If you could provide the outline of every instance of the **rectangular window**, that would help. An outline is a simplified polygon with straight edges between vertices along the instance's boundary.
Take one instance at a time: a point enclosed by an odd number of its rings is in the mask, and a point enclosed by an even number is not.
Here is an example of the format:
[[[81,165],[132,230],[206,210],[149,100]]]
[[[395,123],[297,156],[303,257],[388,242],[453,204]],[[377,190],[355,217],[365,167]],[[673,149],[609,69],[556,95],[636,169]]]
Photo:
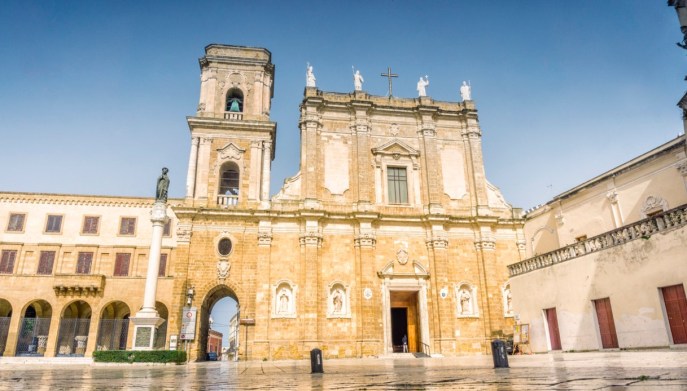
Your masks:
[[[388,167],[387,172],[388,194],[390,204],[407,204],[408,200],[407,181],[406,168],[398,167]]]
[[[121,218],[119,234],[122,235],[133,235],[135,234],[136,222],[136,218],[124,217]]]
[[[40,256],[37,274],[48,275],[52,274],[55,259],[56,251],[41,251]]]
[[[91,270],[91,267],[93,259],[93,252],[79,252],[78,257],[76,271],[77,274],[90,274]]]
[[[48,217],[45,230],[46,233],[60,233],[61,231],[62,217],[64,216],[58,215],[48,215]]]
[[[99,222],[99,217],[97,216],[85,216],[84,219],[82,230],[82,234],[98,234]]]
[[[0,261],[0,274],[12,274],[13,272],[14,265],[16,258],[17,250],[3,250],[2,255]]]
[[[9,222],[7,227],[7,231],[16,232],[21,232],[24,230],[25,214],[13,213],[10,216]]]
[[[159,277],[165,277],[166,275],[166,268],[167,264],[168,254],[161,254],[160,257],[159,269],[158,274]]]
[[[129,266],[131,254],[127,253],[117,253],[116,256],[115,263],[114,276],[128,276]]]
[[[168,237],[172,236],[171,235],[171,219],[165,223],[163,231],[163,236]]]

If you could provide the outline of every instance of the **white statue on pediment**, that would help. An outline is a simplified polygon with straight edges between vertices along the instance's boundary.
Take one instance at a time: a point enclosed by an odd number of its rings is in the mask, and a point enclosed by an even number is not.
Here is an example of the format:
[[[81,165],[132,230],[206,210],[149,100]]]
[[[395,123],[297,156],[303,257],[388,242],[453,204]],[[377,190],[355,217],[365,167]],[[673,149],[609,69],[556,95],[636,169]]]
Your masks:
[[[316,80],[315,76],[313,72],[313,66],[308,63],[307,62],[306,71],[306,87],[316,87]]]
[[[428,76],[426,74],[423,80],[423,77],[421,76],[417,84],[417,88],[418,94],[419,97],[423,97],[426,96],[426,88],[429,84]]]
[[[471,100],[471,86],[465,81],[463,81],[461,86],[460,89],[460,94],[463,101],[466,101]]]
[[[354,83],[354,90],[357,91],[362,91],[362,85],[364,81],[364,80],[359,70],[356,70],[353,75]]]

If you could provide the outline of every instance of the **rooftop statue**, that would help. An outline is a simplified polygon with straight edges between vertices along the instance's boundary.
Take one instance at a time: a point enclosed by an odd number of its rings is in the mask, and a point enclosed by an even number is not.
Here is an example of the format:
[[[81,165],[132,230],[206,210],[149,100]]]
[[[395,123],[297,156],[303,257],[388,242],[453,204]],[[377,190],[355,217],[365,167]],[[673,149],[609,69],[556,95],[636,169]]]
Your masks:
[[[417,88],[418,94],[419,97],[423,97],[426,96],[426,88],[429,84],[428,76],[426,74],[423,80],[423,77],[421,76],[417,84]]]
[[[364,81],[364,80],[359,70],[356,70],[353,75],[354,85],[354,90],[357,91],[362,91],[362,85]]]
[[[463,101],[466,101],[471,100],[471,86],[465,81],[464,80],[460,88],[460,94]]]
[[[308,63],[307,62],[306,71],[306,87],[316,87],[316,79],[313,72],[313,66]]]

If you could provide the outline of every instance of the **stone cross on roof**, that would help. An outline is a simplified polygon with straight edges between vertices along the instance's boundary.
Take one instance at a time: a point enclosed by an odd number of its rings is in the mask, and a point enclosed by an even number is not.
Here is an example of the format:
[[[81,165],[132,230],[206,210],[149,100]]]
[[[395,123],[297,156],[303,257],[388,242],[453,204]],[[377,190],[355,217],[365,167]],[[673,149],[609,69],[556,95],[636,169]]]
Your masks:
[[[392,95],[392,78],[397,77],[398,77],[398,75],[391,72],[391,68],[389,67],[388,66],[387,73],[382,73],[381,76],[386,77],[388,78],[389,88],[388,96],[391,97]]]

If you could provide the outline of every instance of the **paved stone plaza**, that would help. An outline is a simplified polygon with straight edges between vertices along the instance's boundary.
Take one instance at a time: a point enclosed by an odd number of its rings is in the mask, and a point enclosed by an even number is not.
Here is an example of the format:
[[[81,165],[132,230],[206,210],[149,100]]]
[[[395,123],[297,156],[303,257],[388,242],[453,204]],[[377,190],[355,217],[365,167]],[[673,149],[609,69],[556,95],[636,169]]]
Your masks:
[[[490,356],[420,359],[362,359],[326,360],[324,364],[325,373],[311,375],[308,361],[232,362],[194,363],[180,366],[170,365],[71,364],[64,359],[61,364],[20,364],[16,362],[0,361],[0,390],[126,389],[181,390],[218,389],[263,390],[347,390],[432,389],[535,390],[547,389],[610,390],[628,389],[639,390],[687,390],[687,351],[665,351],[568,353],[545,354],[526,356],[510,356],[510,369],[493,369]]]

